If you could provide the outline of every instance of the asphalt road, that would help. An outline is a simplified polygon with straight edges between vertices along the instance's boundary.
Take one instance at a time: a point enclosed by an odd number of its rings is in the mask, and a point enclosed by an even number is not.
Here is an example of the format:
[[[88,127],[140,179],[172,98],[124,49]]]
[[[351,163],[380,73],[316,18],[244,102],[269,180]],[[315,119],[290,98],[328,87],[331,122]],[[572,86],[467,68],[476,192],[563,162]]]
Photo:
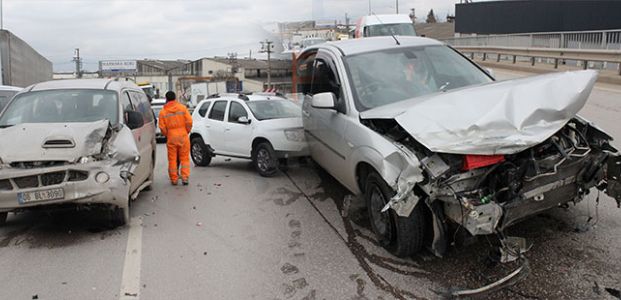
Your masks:
[[[397,259],[378,246],[370,231],[364,209],[354,200],[351,205],[343,205],[347,191],[327,174],[312,164],[295,164],[274,178],[261,178],[245,160],[216,158],[208,168],[193,167],[190,186],[170,186],[166,176],[165,147],[159,145],[154,190],[141,194],[131,208],[132,223],[127,227],[110,229],[97,212],[71,212],[51,214],[32,212],[9,216],[8,222],[0,231],[0,299],[380,299],[441,298],[449,290],[479,287],[514,270],[518,264],[494,265],[487,258],[494,240],[483,238],[450,248],[446,258],[437,258],[426,252],[409,259]],[[621,211],[611,199],[602,194],[597,209],[594,194],[574,208],[556,209],[515,226],[509,234],[525,237],[534,244],[527,254],[531,273],[523,280],[510,288],[477,298],[614,299],[608,291],[621,290]],[[621,146],[621,87],[598,85],[582,114],[610,132],[617,139],[616,146]],[[495,70],[500,80],[525,74]]]

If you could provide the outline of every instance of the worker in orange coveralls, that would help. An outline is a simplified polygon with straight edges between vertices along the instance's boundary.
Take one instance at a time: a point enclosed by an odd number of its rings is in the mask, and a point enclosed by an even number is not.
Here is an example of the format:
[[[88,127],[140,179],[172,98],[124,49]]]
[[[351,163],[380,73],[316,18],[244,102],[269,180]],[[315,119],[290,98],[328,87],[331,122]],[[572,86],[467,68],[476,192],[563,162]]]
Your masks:
[[[180,162],[180,172],[183,185],[188,185],[190,172],[190,143],[189,136],[192,126],[192,118],[186,107],[177,101],[175,93],[169,90],[165,95],[167,101],[163,108],[159,114],[159,127],[162,133],[167,138],[168,166],[169,175],[172,185],[178,185],[179,173],[178,162]]]

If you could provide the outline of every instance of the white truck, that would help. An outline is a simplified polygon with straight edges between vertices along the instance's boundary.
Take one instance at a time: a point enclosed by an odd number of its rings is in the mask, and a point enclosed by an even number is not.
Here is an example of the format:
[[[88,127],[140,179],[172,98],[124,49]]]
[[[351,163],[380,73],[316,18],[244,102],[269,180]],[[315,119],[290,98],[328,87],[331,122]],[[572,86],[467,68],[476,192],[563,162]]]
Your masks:
[[[189,105],[195,108],[198,103],[208,97],[209,95],[225,93],[227,92],[226,81],[219,81],[217,82],[207,82],[195,83],[191,85],[191,92],[190,101]]]

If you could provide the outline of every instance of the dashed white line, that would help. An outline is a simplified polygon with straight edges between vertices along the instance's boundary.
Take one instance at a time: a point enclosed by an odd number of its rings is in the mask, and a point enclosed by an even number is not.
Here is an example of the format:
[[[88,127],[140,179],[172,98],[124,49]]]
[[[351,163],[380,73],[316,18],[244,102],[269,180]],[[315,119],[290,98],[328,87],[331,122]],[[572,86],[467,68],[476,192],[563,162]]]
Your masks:
[[[124,262],[122,278],[121,282],[120,297],[121,300],[136,300],[140,298],[140,284],[141,262],[142,234],[142,217],[131,218],[126,251]]]

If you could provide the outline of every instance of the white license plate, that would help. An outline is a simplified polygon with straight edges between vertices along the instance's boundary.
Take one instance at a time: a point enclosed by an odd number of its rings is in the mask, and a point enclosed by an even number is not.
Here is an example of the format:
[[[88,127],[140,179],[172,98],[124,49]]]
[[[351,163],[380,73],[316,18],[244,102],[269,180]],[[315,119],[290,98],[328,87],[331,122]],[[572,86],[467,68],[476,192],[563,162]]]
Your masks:
[[[55,188],[57,189],[52,189],[40,191],[26,192],[22,192],[17,194],[17,199],[20,204],[24,204],[33,202],[44,201],[55,200],[64,198],[64,190],[61,188]]]

